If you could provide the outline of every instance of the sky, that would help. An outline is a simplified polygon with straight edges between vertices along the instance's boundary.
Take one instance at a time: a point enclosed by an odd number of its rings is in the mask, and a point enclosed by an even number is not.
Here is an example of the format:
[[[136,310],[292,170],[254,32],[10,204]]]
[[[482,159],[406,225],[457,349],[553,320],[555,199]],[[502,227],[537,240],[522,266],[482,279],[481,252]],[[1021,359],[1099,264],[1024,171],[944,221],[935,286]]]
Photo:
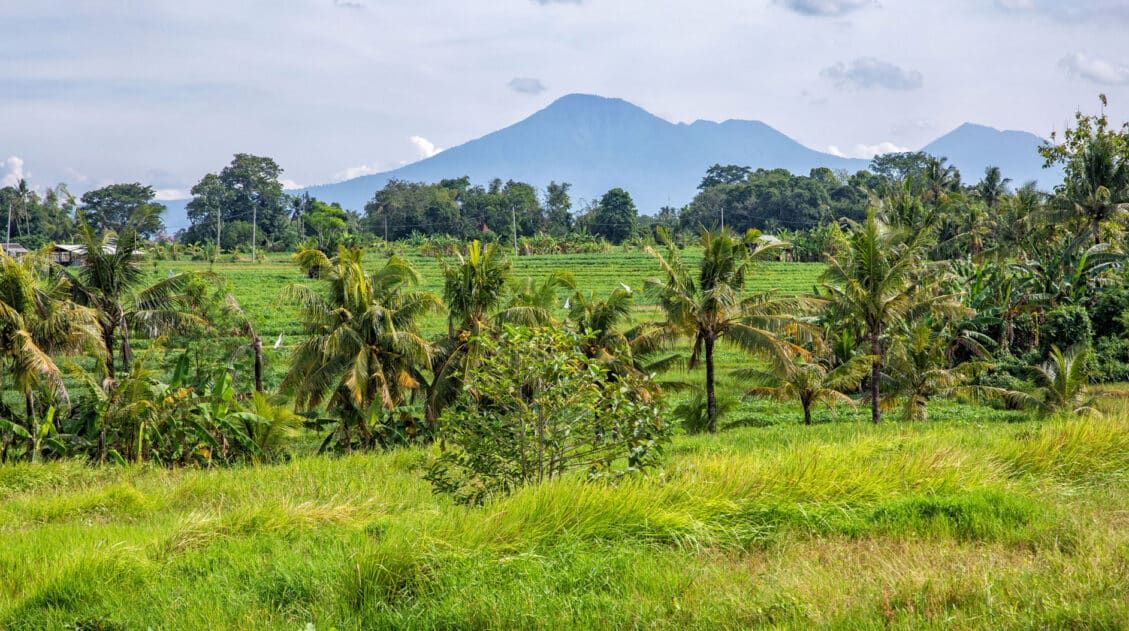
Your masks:
[[[7,0],[0,7],[0,186],[25,178],[36,189],[64,182],[76,193],[111,183],[137,181],[154,186],[164,200],[182,197],[207,172],[220,170],[237,151],[272,156],[283,168],[287,187],[325,183],[396,168],[516,122],[566,94],[578,92],[623,98],[671,121],[750,119],[763,121],[810,147],[843,155],[866,157],[878,152],[918,148],[966,121],[1046,135],[1067,125],[1077,109],[1096,113],[1099,93],[1108,94],[1113,119],[1129,120],[1129,0],[192,0]]]

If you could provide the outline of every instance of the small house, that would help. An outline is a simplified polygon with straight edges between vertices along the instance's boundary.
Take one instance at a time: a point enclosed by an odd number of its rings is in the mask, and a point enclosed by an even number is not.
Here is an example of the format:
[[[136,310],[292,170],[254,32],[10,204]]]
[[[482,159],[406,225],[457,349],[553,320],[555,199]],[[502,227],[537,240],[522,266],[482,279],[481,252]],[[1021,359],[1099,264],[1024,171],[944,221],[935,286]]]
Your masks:
[[[18,259],[27,254],[30,251],[19,243],[4,243],[0,245],[0,250],[6,255]]]

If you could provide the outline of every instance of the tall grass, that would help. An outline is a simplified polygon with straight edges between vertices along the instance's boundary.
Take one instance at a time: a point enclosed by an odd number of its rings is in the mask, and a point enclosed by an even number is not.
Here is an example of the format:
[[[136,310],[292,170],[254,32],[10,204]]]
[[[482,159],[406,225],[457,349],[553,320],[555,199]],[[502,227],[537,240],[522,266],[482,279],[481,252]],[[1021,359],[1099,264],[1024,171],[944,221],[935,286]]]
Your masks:
[[[87,468],[70,462],[0,468],[0,627],[5,628],[369,628],[742,628],[765,626],[1008,628],[1116,627],[1129,616],[1129,537],[1124,475],[1129,459],[1129,415],[1101,419],[987,424],[777,426],[680,439],[667,466],[651,475],[595,484],[567,478],[468,509],[433,495],[418,474],[431,454],[414,448],[380,455],[302,458],[288,464],[212,471]]]

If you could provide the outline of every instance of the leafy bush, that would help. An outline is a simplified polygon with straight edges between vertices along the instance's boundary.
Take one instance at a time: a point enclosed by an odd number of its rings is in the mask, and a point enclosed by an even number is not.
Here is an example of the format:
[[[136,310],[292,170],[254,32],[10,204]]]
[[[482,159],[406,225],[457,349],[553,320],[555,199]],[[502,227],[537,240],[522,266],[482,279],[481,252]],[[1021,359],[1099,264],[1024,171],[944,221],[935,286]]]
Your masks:
[[[437,491],[449,493],[464,503],[479,503],[491,495],[509,492],[523,485],[553,479],[572,470],[587,469],[590,476],[608,475],[619,465],[619,474],[654,464],[671,432],[663,419],[655,387],[649,378],[630,375],[610,376],[601,362],[590,360],[583,352],[583,337],[553,328],[507,328],[496,338],[480,338],[481,362],[465,376],[461,397],[440,418],[447,447],[426,476]]]
[[[708,432],[710,424],[706,394],[699,389],[687,399],[677,405],[672,411],[672,417],[679,421],[684,431],[690,434],[696,434]],[[738,402],[734,398],[726,396],[717,396],[717,420],[719,425],[732,410],[736,408]]]
[[[1089,311],[1095,338],[1102,338],[1110,336],[1121,336],[1126,330],[1123,314],[1129,309],[1129,284],[1119,283],[1097,293]]]
[[[1089,345],[1093,338],[1093,331],[1089,316],[1084,307],[1071,305],[1058,307],[1047,312],[1041,333],[1040,348],[1044,357],[1054,345],[1062,349],[1067,349],[1077,345]]]
[[[1095,357],[1092,376],[1095,381],[1106,382],[1118,382],[1129,381],[1129,339],[1118,337],[1104,337],[1099,339],[1095,346]]]

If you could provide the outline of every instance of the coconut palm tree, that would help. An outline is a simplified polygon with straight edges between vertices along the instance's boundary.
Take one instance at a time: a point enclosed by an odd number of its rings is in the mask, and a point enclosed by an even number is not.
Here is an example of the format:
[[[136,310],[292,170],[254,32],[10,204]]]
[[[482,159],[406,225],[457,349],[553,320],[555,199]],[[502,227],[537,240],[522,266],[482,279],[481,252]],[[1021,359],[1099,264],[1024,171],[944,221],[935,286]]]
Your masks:
[[[885,357],[884,337],[888,331],[904,323],[915,309],[930,307],[952,312],[963,311],[953,295],[932,291],[923,257],[927,242],[925,230],[910,232],[891,229],[879,220],[871,208],[864,223],[853,227],[843,243],[837,244],[834,251],[828,258],[821,285],[835,311],[859,324],[864,332],[872,359],[870,385],[872,421],[877,424],[881,418],[881,372]]]
[[[39,389],[66,398],[61,372],[51,355],[85,350],[97,358],[101,358],[99,343],[101,336],[97,315],[93,310],[78,305],[70,300],[70,285],[66,278],[54,270],[38,271],[6,255],[0,255],[0,363],[16,388],[24,395],[28,423],[35,418],[35,394]]]
[[[747,395],[771,397],[783,401],[799,401],[802,407],[805,426],[812,424],[812,407],[820,403],[825,403],[830,406],[841,403],[854,405],[854,400],[843,392],[856,389],[870,369],[872,358],[864,355],[856,356],[834,367],[835,359],[830,347],[818,339],[810,356],[797,355],[792,362],[774,364],[768,370],[746,369],[736,371],[735,375],[753,384],[752,388],[747,391]]]
[[[449,337],[455,337],[460,330],[476,336],[489,327],[490,317],[502,304],[510,271],[510,262],[494,243],[483,245],[476,240],[468,244],[465,254],[458,254],[458,265],[443,265],[444,285],[444,298],[449,314],[448,321]]]
[[[1052,346],[1049,359],[1040,365],[1030,367],[1029,371],[1035,382],[1035,390],[1026,393],[1018,392],[1008,393],[1008,398],[1014,403],[1027,407],[1033,407],[1042,414],[1047,415],[1063,412],[1078,414],[1098,414],[1095,405],[1097,396],[1089,390],[1089,378],[1088,369],[1092,356],[1092,351],[1089,346],[1075,347],[1064,353],[1056,346]]]
[[[567,301],[570,319],[578,332],[585,335],[585,354],[590,358],[599,360],[607,366],[610,374],[621,372],[631,372],[649,375],[663,372],[685,359],[681,353],[664,353],[674,342],[670,329],[659,324],[648,322],[632,327],[628,326],[632,308],[634,294],[629,287],[619,287],[603,298],[597,298],[593,293],[575,292]],[[663,387],[680,387],[686,384],[663,382]]]
[[[949,164],[947,157],[939,157],[929,156],[925,162],[923,174],[926,189],[925,194],[929,202],[940,205],[944,200],[946,194],[960,189],[961,178],[959,170],[953,165]]]
[[[328,292],[320,292],[308,286],[293,284],[284,289],[284,297],[299,302],[305,338],[295,350],[291,366],[282,383],[282,391],[296,394],[296,405],[312,410],[327,402],[338,415],[342,442],[348,450],[352,445],[352,431],[357,430],[361,446],[370,447],[387,439],[379,430],[382,415],[396,409],[425,382],[423,372],[431,369],[431,346],[420,334],[418,324],[420,317],[440,307],[439,299],[432,294],[411,289],[421,278],[404,258],[391,256],[381,268],[371,273],[364,271],[363,253],[360,249],[341,247],[324,277],[328,285]]]
[[[483,244],[476,240],[467,244],[465,252],[457,254],[457,263],[443,263],[444,288],[443,297],[448,310],[448,337],[434,345],[432,379],[428,387],[426,413],[429,422],[433,422],[445,406],[457,397],[462,381],[462,375],[476,364],[477,337],[492,330],[495,324],[508,318],[499,313],[505,302],[511,266],[503,251],[494,244]],[[554,280],[540,288],[528,287],[529,292],[523,295],[524,289],[510,290],[512,317],[520,321],[519,313],[527,320],[550,317],[546,301],[549,294],[555,293]]]
[[[531,326],[541,326],[552,325],[557,323],[552,311],[558,306],[559,294],[563,291],[576,289],[575,281],[568,272],[553,271],[540,282],[528,277],[520,281],[510,283],[506,306],[494,316],[498,324],[511,324]]]
[[[1004,178],[999,167],[995,166],[986,166],[984,177],[975,187],[975,193],[988,209],[994,209],[997,204],[1008,194],[1008,186],[1011,182],[1010,178]]]
[[[1110,138],[1104,135],[1100,135],[1085,145],[1074,159],[1074,168],[1067,169],[1067,178],[1051,208],[1054,219],[1074,218],[1083,226],[1095,244],[1102,243],[1102,226],[1129,213],[1129,160],[1122,156]]]
[[[953,367],[953,356],[957,348],[963,348],[974,357],[986,359],[989,355],[985,345],[992,342],[989,338],[973,331],[957,331],[946,325],[939,330],[927,319],[923,318],[913,323],[904,334],[896,336],[890,349],[884,375],[889,393],[903,402],[903,419],[913,421],[927,421],[927,403],[934,397],[948,395],[964,389],[972,376],[968,371],[979,363],[972,361]]]
[[[647,280],[647,288],[656,297],[665,317],[665,325],[673,336],[692,338],[692,344],[688,367],[693,370],[704,358],[706,373],[705,387],[707,402],[708,428],[712,433],[717,427],[717,404],[715,388],[715,347],[718,342],[727,342],[748,352],[764,355],[777,364],[790,362],[794,353],[803,351],[777,334],[801,323],[795,316],[804,305],[804,299],[779,297],[771,293],[759,293],[746,297],[741,295],[751,263],[777,254],[787,245],[779,242],[746,244],[734,238],[730,232],[704,230],[701,239],[703,257],[696,273],[682,262],[676,247],[668,241],[665,256],[648,247],[647,251],[659,264],[664,277]]]
[[[106,234],[97,234],[88,226],[82,226],[81,235],[85,251],[82,266],[78,273],[70,276],[76,300],[98,310],[109,371],[114,374],[114,346],[119,335],[121,346],[121,370],[128,372],[132,358],[130,332],[150,336],[207,324],[180,299],[183,292],[192,282],[202,277],[215,278],[209,274],[186,272],[172,275],[147,287],[139,288],[146,277],[139,260],[140,248],[137,234],[131,227],[124,230],[115,243],[110,243]]]

